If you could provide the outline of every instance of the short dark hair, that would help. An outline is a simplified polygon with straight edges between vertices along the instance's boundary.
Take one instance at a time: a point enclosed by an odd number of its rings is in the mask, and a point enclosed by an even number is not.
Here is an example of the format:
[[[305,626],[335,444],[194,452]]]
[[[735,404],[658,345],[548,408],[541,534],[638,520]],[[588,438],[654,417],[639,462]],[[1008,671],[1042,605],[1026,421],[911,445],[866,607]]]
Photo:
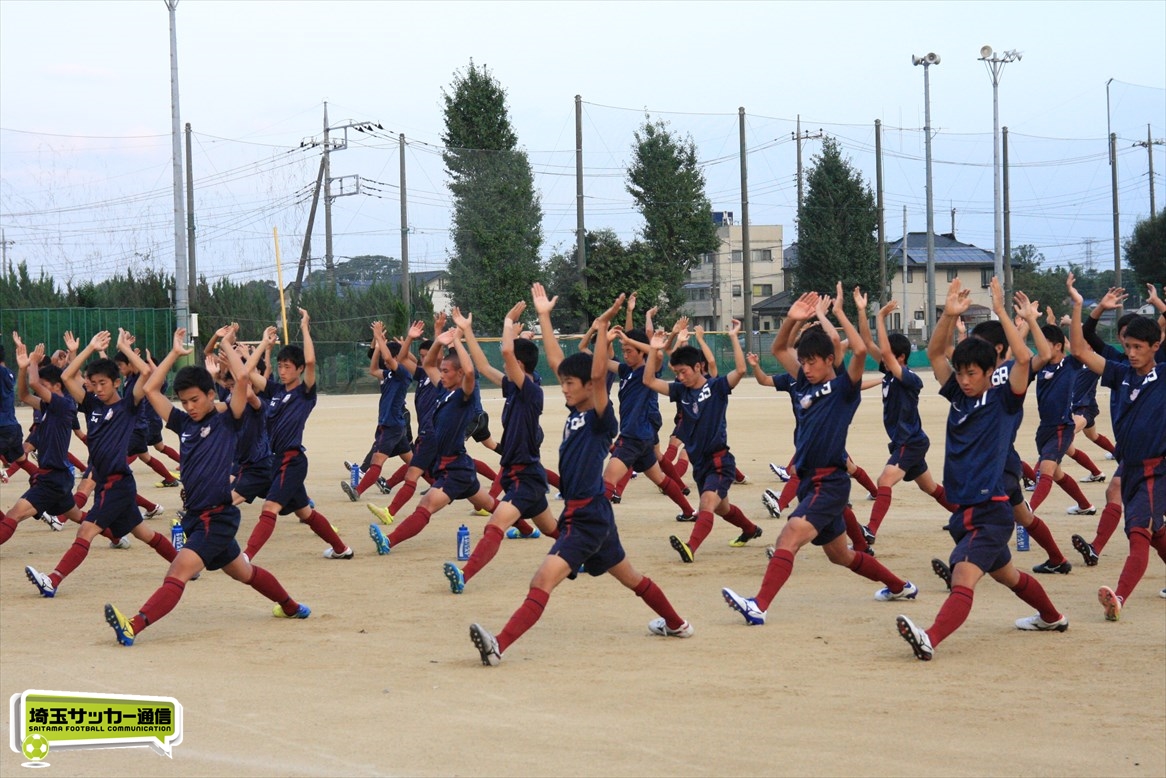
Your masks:
[[[575,378],[586,384],[590,382],[593,359],[591,355],[577,352],[563,359],[558,368],[557,373],[560,380],[568,378]]]
[[[458,353],[453,349],[448,349],[443,355],[441,359],[442,362],[451,362],[457,369],[461,369],[462,367]]]
[[[2,344],[0,344],[0,363],[5,362],[6,354],[5,346]]]
[[[112,360],[107,358],[99,358],[88,365],[86,369],[86,376],[91,380],[102,375],[108,378],[112,381],[116,381],[122,377],[116,363]]]
[[[888,343],[893,354],[896,358],[900,357],[909,358],[911,351],[911,344],[909,339],[901,333],[893,333],[888,336]]]
[[[41,381],[46,384],[63,384],[61,369],[51,364],[47,364],[39,367],[38,374]]]
[[[820,328],[804,331],[798,341],[796,347],[796,353],[799,360],[817,357],[824,359],[836,355],[833,341],[827,333]]]
[[[696,369],[703,364],[707,370],[707,361],[703,353],[695,347],[690,345],[684,345],[675,349],[671,354],[669,359],[669,363],[671,367],[685,366]]]
[[[401,350],[401,344],[396,341],[390,341],[387,345],[390,354],[397,358]]]
[[[971,336],[981,339],[990,343],[994,346],[999,346],[1005,349],[1008,347],[1007,338],[1002,324],[997,320],[986,320],[976,325],[971,332]]]
[[[1129,312],[1122,315],[1116,322],[1116,331],[1119,338],[1124,334],[1123,330],[1128,327],[1129,323],[1140,316],[1140,315],[1135,312]]]
[[[177,393],[192,388],[207,393],[214,391],[214,381],[211,375],[203,366],[187,366],[180,369],[177,373],[174,380],[174,391]]]
[[[1058,326],[1050,324],[1045,324],[1040,327],[1042,333],[1051,344],[1059,344],[1063,345],[1065,342],[1065,337],[1063,332]]]
[[[951,359],[953,367],[957,370],[968,367],[977,366],[987,373],[996,368],[997,356],[995,346],[989,341],[976,336],[960,342],[955,348]]]
[[[1144,316],[1137,315],[1127,326],[1123,337],[1127,339],[1139,340],[1151,345],[1161,342],[1161,332],[1156,322]]]
[[[303,348],[294,344],[289,344],[281,348],[277,355],[277,362],[290,362],[297,368],[301,368],[305,366],[305,360]]]
[[[119,351],[114,354],[113,359],[116,363],[129,365],[130,361],[127,355],[120,351]]]
[[[537,368],[539,357],[539,351],[537,346],[534,342],[520,338],[516,338],[513,344],[514,352],[516,358],[523,368],[526,373],[533,374]]]
[[[630,339],[645,344],[649,344],[650,340],[645,329],[641,328],[635,328],[625,331],[625,336]]]
[[[418,347],[419,351],[422,350],[429,350],[433,345],[434,341],[431,339],[425,339],[419,342]]]

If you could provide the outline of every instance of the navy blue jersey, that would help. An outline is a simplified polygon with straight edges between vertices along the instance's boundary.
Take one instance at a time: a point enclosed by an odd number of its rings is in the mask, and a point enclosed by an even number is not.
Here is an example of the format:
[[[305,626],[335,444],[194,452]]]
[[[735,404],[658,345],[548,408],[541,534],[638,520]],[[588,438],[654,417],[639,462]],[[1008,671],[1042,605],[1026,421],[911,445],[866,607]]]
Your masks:
[[[652,440],[658,427],[653,425],[653,416],[659,418],[658,393],[644,384],[643,377],[646,365],[634,369],[621,362],[618,369],[619,385],[618,396],[619,400],[620,434],[625,437],[637,440]]]
[[[0,365],[0,427],[19,425],[15,413],[15,380],[11,371],[5,365]]]
[[[244,406],[244,410],[237,426],[234,459],[238,464],[251,464],[266,461],[272,454],[271,442],[267,429],[266,409],[262,407],[258,409],[252,407],[249,403]]]
[[[37,465],[44,470],[68,471],[68,452],[71,433],[76,420],[77,404],[71,396],[52,393],[49,403],[40,403],[44,409],[44,417],[38,429],[37,444]]]
[[[433,384],[428,373],[419,365],[414,374],[414,379],[416,386],[414,401],[418,427],[418,436],[432,432],[433,426],[433,413],[438,395],[439,387]]]
[[[303,450],[302,439],[307,420],[317,401],[317,394],[315,385],[309,390],[302,381],[289,391],[280,383],[273,378],[269,378],[265,392],[267,399],[267,424],[273,453],[279,454],[291,450]]]
[[[918,409],[920,393],[923,387],[923,383],[919,376],[905,366],[901,369],[901,378],[896,378],[890,370],[881,367],[884,374],[882,385],[883,407],[883,423],[890,442],[898,446],[929,441],[922,428]]]
[[[560,489],[565,500],[577,500],[599,498],[604,494],[603,467],[612,442],[619,430],[615,412],[609,402],[602,417],[595,410],[579,411],[572,408],[563,428],[563,438],[559,451]]]
[[[1096,406],[1096,389],[1100,376],[1072,355],[1066,357],[1066,361],[1070,360],[1074,376],[1073,395],[1072,404],[1074,408],[1089,407]]]
[[[1070,357],[1066,357],[1057,363],[1048,362],[1036,375],[1036,395],[1040,426],[1051,427],[1072,423],[1073,392],[1076,376]]]
[[[1005,464],[1007,471],[1013,474],[1019,479],[1022,471],[1020,456],[1015,448],[1015,441],[1023,419],[1023,407],[1016,414],[1007,416],[1010,424],[1010,442]],[[1007,360],[994,370],[991,380],[991,385],[995,387],[1004,386],[1010,382],[1010,372],[1014,364],[1014,360]],[[1029,377],[1029,384],[1036,378],[1031,371]]]
[[[477,376],[475,376],[474,388],[469,399],[470,403],[468,412],[466,416],[466,425],[467,429],[462,432],[467,438],[469,435],[468,427],[476,418],[484,412],[481,400],[480,386],[477,380]]]
[[[1115,436],[1115,457],[1121,461],[1123,468],[1136,467],[1146,460],[1166,456],[1166,362],[1159,362],[1144,376],[1139,375],[1128,363],[1107,360],[1100,382],[1112,390],[1113,420]]]
[[[669,397],[676,405],[682,417],[675,433],[683,442],[695,469],[698,462],[706,462],[714,453],[728,449],[726,416],[728,397],[732,390],[724,376],[707,379],[703,386],[691,389],[676,381],[669,384]]]
[[[938,393],[951,402],[948,417],[943,482],[948,501],[961,506],[971,506],[990,500],[1007,498],[1004,476],[1004,464],[1015,434],[1015,416],[1019,418],[1025,395],[1015,395],[1007,382],[993,385],[980,397],[969,397],[960,390],[954,372]]]
[[[134,423],[134,429],[141,432],[145,432],[148,428],[149,424],[149,413],[152,409],[149,402],[144,400],[137,405]],[[120,391],[123,397],[127,397],[132,395],[134,387],[141,378],[141,373],[131,373],[124,377]]]
[[[544,405],[544,390],[538,382],[527,375],[520,389],[508,376],[503,376],[502,387],[504,402],[502,413],[503,432],[500,447],[500,462],[503,467],[518,464],[530,464],[540,461],[540,448],[543,436],[540,424],[540,418]]]
[[[87,415],[87,444],[89,451],[89,460],[95,479],[101,483],[113,474],[130,475],[131,471],[127,461],[129,444],[137,415],[136,406],[132,392],[109,405],[104,404],[93,393],[87,393],[85,398],[79,406],[79,410]]]
[[[170,413],[166,426],[180,436],[184,508],[190,514],[232,504],[230,475],[238,422],[230,412],[213,412],[198,422],[193,421],[183,410],[176,408]]]
[[[382,370],[382,376],[380,380],[380,398],[378,408],[378,426],[396,429],[405,429],[405,396],[409,385],[414,379],[400,364],[397,370]]]
[[[798,473],[808,477],[816,470],[827,468],[845,468],[847,457],[846,448],[847,432],[861,400],[860,384],[853,382],[846,371],[839,371],[834,378],[817,384],[811,384],[800,368],[793,389],[797,404],[798,425],[795,435],[795,450],[794,465]]]
[[[473,401],[476,391],[467,395],[460,384],[450,391],[439,385],[436,387],[438,392],[432,415],[432,437],[438,456],[443,457],[459,456],[465,454],[465,430],[473,412]],[[474,389],[478,389],[476,379]]]

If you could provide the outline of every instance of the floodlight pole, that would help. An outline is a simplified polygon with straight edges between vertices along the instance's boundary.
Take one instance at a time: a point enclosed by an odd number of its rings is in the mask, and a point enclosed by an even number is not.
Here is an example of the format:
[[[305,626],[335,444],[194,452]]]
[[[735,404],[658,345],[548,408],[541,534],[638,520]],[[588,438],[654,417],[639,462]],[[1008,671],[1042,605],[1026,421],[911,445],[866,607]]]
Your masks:
[[[931,144],[932,138],[930,114],[929,79],[929,66],[939,64],[941,58],[932,52],[922,57],[912,57],[913,64],[924,66],[925,106],[925,146],[926,168],[926,207],[927,223],[926,246],[927,259],[926,264],[926,286],[927,290],[926,301],[925,320],[927,327],[927,337],[930,338],[935,326],[935,266],[932,149]]]
[[[994,275],[1003,282],[1004,276],[1002,231],[1003,233],[1002,191],[1000,153],[1000,129],[998,95],[998,84],[1004,65],[1022,59],[1022,53],[1015,50],[996,52],[989,46],[983,46],[980,50],[980,61],[984,62],[991,79],[993,88],[993,161],[994,183]]]
[[[179,0],[164,0],[169,13],[171,88],[172,114],[172,148],[173,194],[175,272],[175,300],[176,326],[189,330],[189,314],[188,273],[185,231],[181,133],[176,30],[176,7]]]

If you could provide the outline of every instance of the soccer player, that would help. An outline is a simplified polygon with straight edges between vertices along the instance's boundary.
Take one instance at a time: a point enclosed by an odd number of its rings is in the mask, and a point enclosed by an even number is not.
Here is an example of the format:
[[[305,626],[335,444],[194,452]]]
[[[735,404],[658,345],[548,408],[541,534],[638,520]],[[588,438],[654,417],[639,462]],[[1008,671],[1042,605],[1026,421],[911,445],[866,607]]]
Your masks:
[[[313,508],[305,487],[308,463],[302,443],[306,422],[317,401],[316,382],[316,361],[308,311],[300,307],[303,347],[292,344],[283,347],[276,356],[278,380],[269,377],[264,395],[272,451],[277,459],[276,471],[271,488],[266,497],[259,519],[250,536],[244,553],[252,560],[274,532],[277,516],[292,513],[330,546],[322,553],[325,559],[351,559],[355,552],[347,546],[325,517]]]
[[[866,315],[868,296],[856,288],[854,298],[858,312],[859,332],[870,353],[879,355],[879,366],[884,375],[882,385],[884,428],[889,438],[888,449],[891,455],[878,479],[876,499],[866,529],[868,543],[873,544],[880,526],[890,507],[894,485],[904,480],[915,482],[918,487],[952,514],[957,508],[946,501],[943,485],[935,482],[924,459],[931,443],[922,428],[918,410],[922,381],[906,364],[912,350],[909,340],[901,334],[888,335],[884,319],[899,307],[897,301],[891,300],[879,310],[876,319],[878,343],[872,338]]]
[[[729,588],[721,590],[727,604],[742,615],[748,625],[764,625],[770,604],[791,575],[796,554],[808,543],[821,547],[830,561],[859,575],[885,584],[874,596],[879,600],[915,599],[917,586],[898,577],[871,556],[848,548],[844,513],[850,490],[850,478],[846,471],[846,433],[861,400],[860,393],[867,348],[844,312],[841,281],[835,299],[807,293],[794,303],[777,335],[774,349],[788,373],[798,376],[793,389],[799,399],[795,467],[804,476],[798,490],[799,502],[780,534],[757,595],[746,599]],[[825,315],[830,305],[847,338],[852,358],[845,369],[835,363],[835,346],[825,329],[834,330]],[[796,358],[791,358],[788,348],[790,334],[798,323],[816,317],[824,327],[804,330],[798,342]]]
[[[130,438],[128,450],[131,465],[135,459],[139,459],[149,467],[163,479],[159,486],[172,488],[179,486],[180,482],[170,470],[164,466],[162,462],[148,453],[147,434],[153,412],[148,403],[140,402],[137,407],[137,414],[133,431]],[[144,376],[151,368],[140,358],[132,362],[125,353],[120,351],[112,357],[117,364],[123,380],[123,393],[131,392],[138,381],[144,380]]]
[[[107,530],[113,537],[121,539],[130,534],[146,543],[168,562],[172,562],[176,553],[168,538],[146,526],[135,503],[136,484],[128,463],[127,452],[135,421],[137,408],[144,396],[144,384],[138,384],[123,397],[118,394],[121,375],[116,363],[109,359],[100,359],[89,365],[86,372],[92,391],[88,392],[83,388],[79,375],[81,367],[95,351],[104,351],[110,343],[110,332],[98,332],[62,374],[62,382],[87,418],[90,459],[96,484],[93,507],[83,519],[74,542],[49,574],[41,573],[31,566],[26,567],[26,575],[44,597],[54,597],[62,581],[86,559],[93,538]],[[133,335],[120,329],[116,347],[141,370],[146,367],[132,349]]]
[[[1163,340],[1157,322],[1139,316],[1127,325],[1122,342],[1127,359],[1125,363],[1105,359],[1089,348],[1084,338],[1081,322],[1082,297],[1072,285],[1073,278],[1070,274],[1068,288],[1072,299],[1071,348],[1080,360],[1101,377],[1101,384],[1109,388],[1115,397],[1113,421],[1116,441],[1116,454],[1122,470],[1121,496],[1125,514],[1125,527],[1130,549],[1115,590],[1105,585],[1099,589],[1098,597],[1108,621],[1118,621],[1125,604],[1147,569],[1150,546],[1166,561],[1166,416],[1166,361],[1156,361],[1156,354]]]
[[[631,565],[619,540],[611,505],[604,495],[603,464],[619,426],[610,404],[606,383],[608,336],[607,320],[597,320],[595,352],[590,356],[578,352],[562,360],[557,370],[563,394],[570,412],[564,428],[559,458],[562,490],[566,505],[558,522],[559,536],[534,575],[524,601],[496,637],[478,623],[470,625],[470,637],[486,667],[497,665],[511,645],[538,621],[547,606],[551,593],[565,578],[577,576],[582,569],[594,577],[608,573],[633,592],[660,616],[647,625],[653,635],[687,638],[693,634],[692,626],[678,615],[661,589]],[[548,299],[541,284],[535,284],[532,291],[535,308],[541,317],[548,316],[558,298]]]
[[[27,451],[22,441],[22,431],[15,414],[15,377],[5,362],[5,346],[0,342],[0,483],[8,483],[9,477],[18,469],[25,469],[31,476],[36,469],[28,462]],[[14,332],[14,340],[19,346],[19,339]],[[31,439],[34,430],[29,430]],[[34,429],[37,421],[34,417]]]
[[[936,646],[958,628],[971,612],[975,586],[985,573],[1014,592],[1022,600],[1038,610],[1036,615],[1015,621],[1019,630],[1065,632],[1069,620],[1055,607],[1037,580],[1013,566],[1008,546],[1014,523],[1005,478],[1004,460],[1010,448],[1013,428],[1010,418],[1020,413],[1027,389],[1032,356],[1005,308],[999,280],[993,277],[990,285],[994,312],[998,316],[1014,358],[1006,382],[996,383],[996,349],[991,343],[973,336],[957,345],[949,362],[946,352],[957,320],[970,306],[970,295],[957,278],[950,285],[944,309],[928,347],[928,356],[943,397],[951,402],[947,424],[944,478],[948,499],[960,507],[949,519],[948,530],[957,544],[950,557],[951,591],[928,630],[919,629],[905,614],[897,617],[898,630],[919,660],[931,660]],[[1035,327],[1037,311],[1022,292],[1016,292],[1016,308]]]
[[[433,478],[432,487],[422,498],[417,508],[386,536],[377,524],[369,524],[369,532],[379,555],[389,554],[394,547],[421,532],[428,524],[433,515],[457,499],[466,499],[478,510],[493,512],[497,501],[481,490],[473,461],[465,451],[465,432],[477,386],[476,372],[469,356],[461,342],[459,330],[455,327],[438,334],[433,347],[426,355],[423,365],[432,382],[440,387],[432,418],[433,431],[426,445],[432,446],[432,455],[424,457],[427,474]],[[446,347],[450,347],[453,351],[441,357]]]
[[[179,435],[183,468],[183,529],[186,534],[186,543],[173,559],[162,584],[131,619],[111,604],[104,605],[105,618],[122,646],[132,646],[140,632],[168,614],[182,597],[186,583],[205,569],[222,569],[227,575],[255,589],[276,604],[273,612],[276,617],[304,619],[310,615],[309,607],[294,601],[274,576],[242,555],[235,538],[241,517],[231,498],[230,472],[237,427],[247,400],[247,376],[235,373],[236,383],[229,406],[219,405],[214,380],[204,367],[183,367],[176,376],[174,388],[183,409],[176,409],[162,393],[166,375],[179,358],[193,351],[185,345],[186,329],[176,330],[171,351],[145,381],[146,397],[167,427]]]

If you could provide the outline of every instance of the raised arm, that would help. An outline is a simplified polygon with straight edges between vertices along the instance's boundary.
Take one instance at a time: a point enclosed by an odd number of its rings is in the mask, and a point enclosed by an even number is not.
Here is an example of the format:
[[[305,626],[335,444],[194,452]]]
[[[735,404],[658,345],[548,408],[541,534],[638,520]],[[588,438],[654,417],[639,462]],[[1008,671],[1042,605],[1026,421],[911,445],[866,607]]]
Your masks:
[[[875,343],[869,325],[867,312],[869,299],[867,294],[863,293],[859,287],[855,287],[853,294],[858,319],[857,324],[859,334],[866,347],[868,353],[877,358],[881,353],[879,345]],[[879,331],[880,343],[886,339],[885,329],[880,327]],[[881,314],[878,320],[881,324]]]
[[[605,415],[608,409],[609,401],[609,396],[607,384],[607,357],[609,342],[608,336],[609,320],[601,316],[595,321],[596,341],[592,362],[590,386],[594,408],[597,415],[601,417]]]
[[[735,388],[745,374],[746,370],[746,363],[744,354],[739,341],[739,335],[741,328],[741,323],[738,319],[733,319],[728,332],[734,355],[734,369],[727,374],[726,378],[731,388]]]
[[[650,341],[647,362],[643,374],[643,381],[646,386],[663,395],[669,395],[669,383],[655,375],[661,370],[663,349],[668,339],[667,333],[657,330],[653,335]]]
[[[316,381],[316,356],[310,330],[310,315],[306,309],[300,308],[301,322],[301,332],[303,340],[304,365],[303,380],[305,390],[310,391],[314,389]]]
[[[634,328],[634,311],[636,306],[637,294],[634,290],[627,298],[626,305],[625,325],[624,326],[625,330],[629,330]]]
[[[370,361],[368,372],[371,377],[380,379],[382,372],[380,366],[382,358],[382,346],[385,345],[385,335],[383,322],[378,321],[374,321],[370,326],[372,334],[372,339]]]
[[[745,357],[755,379],[759,385],[772,387],[774,383],[772,376],[766,373],[761,367],[758,355],[750,352]]]
[[[901,379],[903,369],[893,351],[891,347],[886,327],[886,317],[898,308],[898,302],[892,299],[880,309],[876,317],[876,324],[878,335],[878,350],[874,352],[879,355],[886,370],[897,379]]]
[[[475,368],[471,359],[462,342],[459,329],[452,329],[447,331],[451,336],[450,340],[459,361],[463,374],[462,391],[467,397],[473,394],[477,381]]]
[[[526,373],[523,366],[516,357],[515,348],[515,341],[521,328],[520,319],[526,307],[525,301],[519,301],[507,314],[504,319],[501,346],[501,352],[504,362],[505,373],[516,386],[522,388],[526,379]],[[501,379],[495,382],[501,385]]]
[[[1023,291],[1016,291],[1014,295],[1014,309],[1027,325],[1027,329],[1032,336],[1036,351],[1035,355],[1031,361],[1030,370],[1035,372],[1043,368],[1052,358],[1052,347],[1041,329],[1039,322],[1040,309],[1039,302],[1030,300]]]
[[[1070,272],[1067,278],[1067,288],[1071,302],[1070,333],[1070,348],[1073,356],[1084,364],[1091,370],[1100,375],[1105,369],[1106,360],[1090,346],[1083,331],[1081,311],[1083,306],[1083,298],[1074,285],[1074,274]]]
[[[29,354],[26,346],[14,331],[13,336],[18,370],[16,382],[16,398],[33,408],[39,409],[43,401],[47,403],[52,397],[42,397],[38,387],[39,383],[34,360],[35,350],[33,355]],[[37,346],[43,350],[43,346]]]
[[[548,298],[542,283],[535,282],[532,286],[532,299],[539,319],[544,348],[549,368],[557,375],[559,366],[565,357],[554,332],[550,316],[559,297]]]
[[[152,368],[137,354],[133,347],[136,339],[130,332],[119,328],[117,343],[117,348],[119,352],[126,356],[130,363],[139,372],[139,379],[134,384],[132,393],[135,405],[141,402],[145,397],[145,390],[144,381],[153,374]]]
[[[473,364],[481,375],[495,385],[502,386],[503,372],[490,364],[486,355],[473,333],[472,314],[466,315],[462,314],[459,307],[454,307],[452,311],[452,319],[460,332],[460,336],[465,339],[465,348],[472,358]],[[515,311],[513,307],[507,317]],[[511,350],[513,353],[513,341],[511,341]],[[520,303],[524,309],[526,304]]]
[[[967,311],[971,304],[970,289],[964,289],[957,277],[949,286],[944,309],[928,344],[927,354],[933,373],[940,385],[945,384],[952,374],[953,370],[948,355],[948,348],[951,343],[957,320]]]
[[[77,354],[63,372],[62,381],[72,397],[80,404],[85,398],[85,390],[80,375],[80,371],[82,367],[92,354],[102,352],[108,347],[111,339],[110,332],[103,330],[94,335],[89,344]]]
[[[1009,373],[1009,383],[1014,395],[1025,395],[1028,387],[1031,368],[1032,356],[1019,330],[1014,324],[1005,307],[1002,287],[998,278],[993,276],[990,286],[993,308],[999,318],[1004,330],[1009,347],[1013,355],[1013,366]],[[1034,321],[1039,309],[1030,311]]]
[[[865,361],[867,353],[867,346],[845,313],[841,280],[837,284],[837,291],[833,304],[833,314],[841,326],[846,337],[852,355],[848,368],[848,374],[854,384],[860,385],[865,371]],[[865,311],[860,309],[859,313],[865,318]]]
[[[408,329],[404,338],[400,341],[401,347],[397,359],[411,375],[417,369],[417,360],[411,349],[413,341],[421,338],[424,333],[424,321],[416,320]]]
[[[802,328],[805,322],[814,317],[819,299],[818,293],[810,292],[801,296],[791,307],[776,336],[771,349],[774,356],[788,373],[796,376],[800,367],[796,352],[792,346],[794,333]]]

